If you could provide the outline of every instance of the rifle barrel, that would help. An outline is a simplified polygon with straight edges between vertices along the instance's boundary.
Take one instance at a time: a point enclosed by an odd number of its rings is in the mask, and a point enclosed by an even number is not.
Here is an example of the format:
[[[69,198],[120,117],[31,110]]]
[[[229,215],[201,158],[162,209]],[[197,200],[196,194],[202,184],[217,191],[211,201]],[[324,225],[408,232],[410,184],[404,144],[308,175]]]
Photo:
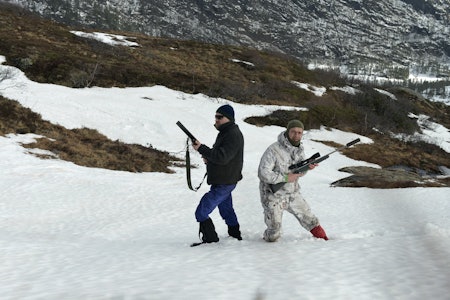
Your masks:
[[[360,142],[360,138],[358,138],[346,144],[346,147],[349,147],[359,142]]]
[[[191,139],[193,143],[197,140],[183,124],[179,121],[177,121],[176,125],[178,125],[181,130]]]

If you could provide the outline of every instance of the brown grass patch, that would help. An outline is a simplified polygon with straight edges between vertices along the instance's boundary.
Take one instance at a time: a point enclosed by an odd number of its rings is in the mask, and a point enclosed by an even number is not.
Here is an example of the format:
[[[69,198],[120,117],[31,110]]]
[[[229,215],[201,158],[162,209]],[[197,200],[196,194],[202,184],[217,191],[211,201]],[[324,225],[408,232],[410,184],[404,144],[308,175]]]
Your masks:
[[[350,148],[343,151],[344,154],[356,160],[360,160],[376,164],[385,168],[395,166],[405,166],[410,168],[438,174],[440,173],[438,166],[450,166],[450,155],[446,152],[437,146],[421,142],[415,143],[405,142],[379,135],[368,136],[374,140],[374,144],[358,144]]]
[[[27,148],[37,148],[47,150],[52,152],[59,158],[83,166],[133,172],[161,172],[172,173],[171,166],[181,165],[180,160],[166,152],[136,144],[126,144],[119,141],[112,141],[95,130],[85,128],[69,130],[61,126],[53,124],[47,121],[43,120],[39,114],[33,112],[29,109],[23,107],[17,102],[0,97],[0,135],[11,133],[21,134],[26,133],[33,133],[44,136],[45,138],[38,139],[36,143],[23,145]],[[54,158],[49,155],[44,158]]]

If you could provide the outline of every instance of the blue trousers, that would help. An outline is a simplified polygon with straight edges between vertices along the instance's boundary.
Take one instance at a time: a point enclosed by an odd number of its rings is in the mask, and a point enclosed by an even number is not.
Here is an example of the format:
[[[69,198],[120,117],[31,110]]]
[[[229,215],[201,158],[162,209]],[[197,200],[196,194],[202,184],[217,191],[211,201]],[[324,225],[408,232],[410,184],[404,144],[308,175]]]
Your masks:
[[[208,192],[202,197],[198,206],[195,212],[195,217],[198,222],[202,222],[209,218],[209,214],[217,207],[221,216],[225,221],[228,226],[234,226],[238,225],[237,217],[233,207],[232,198],[231,192],[236,188],[236,184],[231,185],[212,185],[209,192]]]

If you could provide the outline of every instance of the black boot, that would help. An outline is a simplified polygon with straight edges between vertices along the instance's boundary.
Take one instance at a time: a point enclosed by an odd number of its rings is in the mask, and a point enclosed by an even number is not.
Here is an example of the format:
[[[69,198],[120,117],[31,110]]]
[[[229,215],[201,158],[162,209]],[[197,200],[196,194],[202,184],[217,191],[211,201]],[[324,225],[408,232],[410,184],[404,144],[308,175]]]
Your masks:
[[[228,233],[230,236],[235,238],[239,240],[242,240],[240,229],[240,224],[233,226],[228,226]]]
[[[199,229],[199,233],[203,234],[202,235],[201,238],[204,244],[205,243],[209,243],[218,242],[219,240],[218,236],[215,230],[215,227],[212,220],[209,217],[208,219],[202,222],[200,222]]]

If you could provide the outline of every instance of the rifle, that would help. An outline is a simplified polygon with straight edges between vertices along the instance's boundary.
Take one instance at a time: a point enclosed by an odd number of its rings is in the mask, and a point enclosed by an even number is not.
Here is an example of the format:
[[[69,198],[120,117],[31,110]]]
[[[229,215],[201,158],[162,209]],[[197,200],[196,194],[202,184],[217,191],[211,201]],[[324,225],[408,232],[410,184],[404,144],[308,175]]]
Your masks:
[[[190,138],[193,144],[197,140],[187,128],[179,121],[178,120],[176,124],[180,127],[180,128],[188,137],[188,138],[186,142],[186,174],[187,184],[189,188],[190,189],[196,192],[201,186],[205,179],[207,175],[207,173],[206,172],[200,184],[195,188],[192,187],[191,178],[191,171],[190,158],[189,147],[188,143],[189,139]]]
[[[289,170],[293,170],[292,173],[296,174],[300,173],[304,173],[308,171],[309,169],[309,165],[313,164],[317,164],[323,161],[328,158],[332,154],[338,151],[340,151],[353,145],[361,141],[358,137],[357,139],[356,139],[337,149],[331,152],[324,156],[320,157],[319,153],[314,154],[314,155],[307,159],[298,163],[289,166]],[[279,183],[270,185],[270,187],[273,193],[277,192],[286,182],[281,182]]]

